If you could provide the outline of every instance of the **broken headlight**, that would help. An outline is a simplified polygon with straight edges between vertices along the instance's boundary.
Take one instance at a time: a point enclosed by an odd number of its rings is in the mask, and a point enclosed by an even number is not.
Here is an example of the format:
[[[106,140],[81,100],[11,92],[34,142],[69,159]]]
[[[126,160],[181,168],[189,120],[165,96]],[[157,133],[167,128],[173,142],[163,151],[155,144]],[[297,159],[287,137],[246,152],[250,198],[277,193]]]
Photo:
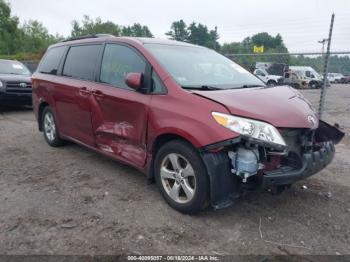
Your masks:
[[[264,122],[246,118],[239,117],[227,114],[220,113],[216,112],[212,112],[213,117],[217,123],[235,132],[245,136],[260,140],[266,142],[286,146],[286,144],[284,140],[277,129],[273,126],[269,124]]]

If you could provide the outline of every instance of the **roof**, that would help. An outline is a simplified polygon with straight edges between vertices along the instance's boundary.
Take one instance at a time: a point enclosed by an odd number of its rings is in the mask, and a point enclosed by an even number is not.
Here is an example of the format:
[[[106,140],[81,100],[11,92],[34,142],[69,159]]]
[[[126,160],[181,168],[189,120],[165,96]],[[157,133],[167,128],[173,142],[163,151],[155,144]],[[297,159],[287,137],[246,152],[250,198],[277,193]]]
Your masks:
[[[119,42],[117,41],[126,42],[132,42],[143,45],[146,44],[155,44],[170,45],[183,46],[192,47],[196,47],[205,48],[203,47],[184,42],[166,39],[157,38],[139,37],[118,37],[111,35],[102,34],[98,34],[96,35],[91,35],[83,36],[75,38],[69,38],[51,46],[58,46],[76,43],[101,42],[110,41],[114,41]]]

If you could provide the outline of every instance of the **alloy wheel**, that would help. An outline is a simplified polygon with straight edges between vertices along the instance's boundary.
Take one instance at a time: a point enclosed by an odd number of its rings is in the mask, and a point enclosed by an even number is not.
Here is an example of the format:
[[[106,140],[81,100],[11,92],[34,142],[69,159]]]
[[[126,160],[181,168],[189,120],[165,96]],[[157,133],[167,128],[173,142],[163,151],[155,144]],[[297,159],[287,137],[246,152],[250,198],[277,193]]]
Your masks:
[[[191,201],[195,195],[196,189],[196,180],[195,173],[192,166],[186,158],[179,154],[171,153],[166,156],[163,160],[161,164],[160,170],[160,174],[162,185],[165,191],[171,199],[178,203],[185,204]]]
[[[47,112],[44,117],[44,131],[46,136],[49,141],[54,141],[56,137],[56,128],[54,118],[51,112]]]

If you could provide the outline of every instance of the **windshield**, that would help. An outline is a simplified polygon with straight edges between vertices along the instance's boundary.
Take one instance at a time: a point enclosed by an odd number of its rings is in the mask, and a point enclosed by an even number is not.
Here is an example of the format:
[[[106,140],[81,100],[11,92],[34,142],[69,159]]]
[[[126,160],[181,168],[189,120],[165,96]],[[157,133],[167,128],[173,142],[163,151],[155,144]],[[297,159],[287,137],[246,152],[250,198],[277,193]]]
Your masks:
[[[320,74],[318,72],[313,69],[311,69],[311,73],[316,77],[314,78],[321,78]]]
[[[30,71],[21,63],[17,61],[4,60],[0,60],[0,74],[6,74],[25,75],[31,75]]]
[[[213,87],[223,89],[258,86],[266,86],[262,81],[240,66],[223,56],[209,49],[200,47],[153,44],[145,44],[145,46],[156,58],[175,80],[180,85],[185,88],[199,88],[204,86],[209,87]]]

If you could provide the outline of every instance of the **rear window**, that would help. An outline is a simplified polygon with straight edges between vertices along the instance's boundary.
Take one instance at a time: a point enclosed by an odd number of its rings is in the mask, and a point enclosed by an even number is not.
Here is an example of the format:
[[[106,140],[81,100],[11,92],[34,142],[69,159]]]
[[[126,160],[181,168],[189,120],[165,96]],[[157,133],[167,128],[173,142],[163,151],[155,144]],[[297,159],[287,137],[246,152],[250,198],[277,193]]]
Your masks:
[[[49,49],[40,64],[37,70],[41,73],[52,74],[56,76],[59,65],[61,59],[67,47],[65,46],[61,46],[63,47],[57,47]]]
[[[94,80],[94,72],[96,64],[100,51],[101,45],[85,45],[83,46],[74,46],[69,49],[65,63],[63,71],[63,75],[66,76],[86,80]]]

